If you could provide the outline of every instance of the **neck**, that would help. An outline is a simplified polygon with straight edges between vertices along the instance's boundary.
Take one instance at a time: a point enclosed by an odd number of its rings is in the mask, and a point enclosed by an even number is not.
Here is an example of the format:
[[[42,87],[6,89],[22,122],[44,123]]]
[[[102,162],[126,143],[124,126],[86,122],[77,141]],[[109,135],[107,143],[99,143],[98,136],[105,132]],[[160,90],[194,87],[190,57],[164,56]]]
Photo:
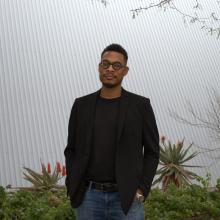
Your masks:
[[[101,88],[100,96],[104,98],[110,99],[112,98],[116,98],[121,96],[121,85],[119,85],[119,86],[111,88],[108,88],[104,86]]]

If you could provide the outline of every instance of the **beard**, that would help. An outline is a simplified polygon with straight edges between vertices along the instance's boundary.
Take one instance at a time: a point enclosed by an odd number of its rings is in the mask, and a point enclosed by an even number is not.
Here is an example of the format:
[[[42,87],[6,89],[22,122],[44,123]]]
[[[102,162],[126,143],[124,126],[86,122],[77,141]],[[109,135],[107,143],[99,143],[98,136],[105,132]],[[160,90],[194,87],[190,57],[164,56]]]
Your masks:
[[[103,83],[102,81],[102,85],[107,88],[114,88],[120,85],[121,85],[122,81],[121,79],[119,82],[118,80],[118,82],[114,84],[108,83]]]

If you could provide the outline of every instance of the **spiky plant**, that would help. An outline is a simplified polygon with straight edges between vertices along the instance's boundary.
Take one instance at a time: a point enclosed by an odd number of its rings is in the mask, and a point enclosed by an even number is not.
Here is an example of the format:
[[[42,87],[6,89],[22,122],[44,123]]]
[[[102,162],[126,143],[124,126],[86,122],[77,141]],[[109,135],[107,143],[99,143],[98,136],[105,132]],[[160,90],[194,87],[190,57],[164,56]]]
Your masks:
[[[53,172],[51,174],[51,170],[49,162],[48,165],[47,170],[46,167],[41,161],[41,165],[42,171],[41,173],[36,172],[31,169],[26,167],[22,167],[27,171],[27,173],[23,172],[24,176],[24,179],[32,183],[33,184],[33,188],[37,190],[47,190],[61,188],[63,187],[57,184],[60,179],[64,176],[66,175],[65,171],[65,167],[64,165],[61,170],[61,167],[61,166],[59,162],[57,162]]]
[[[189,151],[193,144],[191,144],[186,148],[184,150],[184,138],[182,141],[178,141],[177,144],[173,144],[172,145],[170,141],[165,141],[165,137],[161,138],[162,147],[160,144],[160,160],[159,164],[161,165],[161,168],[157,170],[157,173],[155,174],[160,176],[155,180],[153,184],[157,183],[162,182],[162,189],[165,191],[170,183],[174,183],[177,187],[179,187],[183,185],[187,185],[191,184],[191,180],[199,178],[197,177],[199,176],[195,173],[186,169],[188,167],[198,167],[200,166],[187,165],[186,162],[188,162],[196,156],[198,155],[198,152],[194,152],[190,154]]]

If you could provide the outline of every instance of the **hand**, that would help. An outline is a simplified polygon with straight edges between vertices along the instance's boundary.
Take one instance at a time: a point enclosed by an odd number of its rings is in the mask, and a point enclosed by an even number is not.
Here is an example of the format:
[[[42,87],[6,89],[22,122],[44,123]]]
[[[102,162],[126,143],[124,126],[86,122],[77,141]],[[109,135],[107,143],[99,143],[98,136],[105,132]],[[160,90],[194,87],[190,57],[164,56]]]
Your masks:
[[[144,197],[143,191],[141,189],[137,189],[136,193],[134,197],[134,201],[143,202],[145,198]]]
[[[136,195],[138,193],[142,195],[144,195],[142,190],[138,188],[136,192]]]
[[[135,194],[134,198],[135,200],[138,192],[139,194],[144,195],[142,190],[138,188]]]

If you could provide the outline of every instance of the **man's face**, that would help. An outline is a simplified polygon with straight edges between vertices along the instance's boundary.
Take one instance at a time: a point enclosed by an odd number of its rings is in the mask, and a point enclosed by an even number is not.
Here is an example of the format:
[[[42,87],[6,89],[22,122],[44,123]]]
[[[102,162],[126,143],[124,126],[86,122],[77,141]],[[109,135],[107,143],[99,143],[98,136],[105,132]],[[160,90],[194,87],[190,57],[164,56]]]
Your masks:
[[[104,86],[108,88],[112,88],[117,86],[120,85],[123,79],[123,78],[127,73],[129,69],[126,65],[126,62],[124,58],[123,54],[116,52],[112,51],[108,51],[104,53],[101,59],[101,63],[99,65],[99,76],[100,80]]]

